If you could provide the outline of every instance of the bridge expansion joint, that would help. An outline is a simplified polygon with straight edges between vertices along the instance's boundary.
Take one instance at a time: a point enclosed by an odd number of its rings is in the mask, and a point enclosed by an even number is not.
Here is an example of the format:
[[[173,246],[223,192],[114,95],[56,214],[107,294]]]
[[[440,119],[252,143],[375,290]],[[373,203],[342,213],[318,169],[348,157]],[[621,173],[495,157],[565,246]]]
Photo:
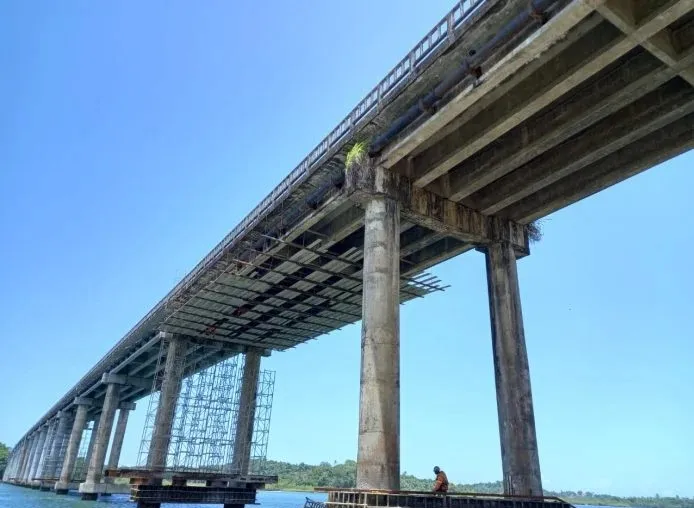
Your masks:
[[[343,190],[347,197],[361,206],[371,199],[378,196],[390,198],[398,202],[401,208],[401,216],[407,220],[432,230],[481,247],[493,243],[501,242],[511,244],[518,255],[523,256],[529,254],[529,244],[526,226],[497,216],[490,216],[438,195],[428,190],[417,186],[409,179],[376,163],[372,159],[361,163],[354,164],[346,170],[345,184]]]

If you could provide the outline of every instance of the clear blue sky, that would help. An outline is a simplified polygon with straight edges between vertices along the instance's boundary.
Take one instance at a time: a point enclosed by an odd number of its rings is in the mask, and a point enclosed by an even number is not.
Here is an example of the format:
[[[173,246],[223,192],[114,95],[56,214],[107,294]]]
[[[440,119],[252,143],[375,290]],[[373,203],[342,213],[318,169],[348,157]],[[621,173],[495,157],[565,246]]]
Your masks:
[[[0,326],[0,440],[12,444],[264,196],[270,191],[451,6],[450,0],[319,2],[205,2],[205,8],[181,1],[61,2],[15,0],[0,3]],[[694,494],[694,403],[694,333],[691,328],[692,288],[694,153],[690,153],[552,216],[544,225],[544,239],[519,266],[543,477],[546,487],[634,494]],[[483,256],[470,252],[433,270],[452,287],[448,292],[405,305],[402,312],[402,469],[426,477],[437,463],[456,481],[493,481],[501,475]],[[269,452],[270,458],[313,463],[354,458],[356,451],[360,327],[354,326],[273,357],[264,365],[278,371]],[[127,433],[123,462],[135,462],[144,413],[138,408]]]

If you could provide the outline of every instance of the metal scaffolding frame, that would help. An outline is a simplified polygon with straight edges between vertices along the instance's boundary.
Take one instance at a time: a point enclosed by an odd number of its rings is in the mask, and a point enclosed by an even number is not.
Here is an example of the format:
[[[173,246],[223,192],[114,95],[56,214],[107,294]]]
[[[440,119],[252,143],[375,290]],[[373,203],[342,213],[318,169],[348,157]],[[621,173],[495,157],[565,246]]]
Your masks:
[[[89,446],[96,422],[97,421],[89,421],[83,431],[77,456],[71,479],[76,482],[83,482],[86,478],[88,466],[87,461],[87,457],[89,453]]]
[[[165,339],[161,343],[156,372],[145,421],[136,468],[181,473],[203,472],[214,475],[226,474],[233,475],[260,474],[265,463],[269,433],[275,375],[274,371],[260,370],[255,407],[245,409],[253,412],[253,435],[248,449],[240,451],[250,456],[249,471],[235,471],[232,465],[236,437],[237,423],[247,418],[240,406],[240,398],[243,374],[245,366],[245,355],[236,355],[201,370],[195,365],[186,365],[186,372],[194,372],[182,380],[180,393],[173,410],[170,440],[164,464],[150,464],[149,452],[160,399],[160,390],[169,341]],[[190,343],[189,348],[205,346]]]

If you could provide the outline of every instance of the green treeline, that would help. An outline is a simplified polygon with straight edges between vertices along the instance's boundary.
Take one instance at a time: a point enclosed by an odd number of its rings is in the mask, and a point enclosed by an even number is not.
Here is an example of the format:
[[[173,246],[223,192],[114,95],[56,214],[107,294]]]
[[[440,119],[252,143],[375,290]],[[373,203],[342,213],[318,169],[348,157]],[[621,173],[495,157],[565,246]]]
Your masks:
[[[354,488],[356,484],[356,461],[347,461],[342,464],[331,464],[324,462],[319,465],[295,464],[269,460],[263,466],[263,474],[278,475],[279,482],[275,485],[268,485],[268,489],[281,490],[302,490],[309,491],[316,487],[331,487]],[[611,506],[630,506],[644,508],[694,508],[694,499],[678,497],[622,497],[579,491],[563,491],[559,492],[545,491],[546,495],[560,497],[574,504],[604,505]],[[491,493],[501,493],[503,489],[501,481],[484,483],[468,484],[450,484],[450,490],[458,492]],[[435,478],[422,479],[404,472],[401,477],[401,490],[429,491],[432,487]]]
[[[7,465],[9,454],[11,450],[8,446],[1,442],[0,443],[0,479]]]

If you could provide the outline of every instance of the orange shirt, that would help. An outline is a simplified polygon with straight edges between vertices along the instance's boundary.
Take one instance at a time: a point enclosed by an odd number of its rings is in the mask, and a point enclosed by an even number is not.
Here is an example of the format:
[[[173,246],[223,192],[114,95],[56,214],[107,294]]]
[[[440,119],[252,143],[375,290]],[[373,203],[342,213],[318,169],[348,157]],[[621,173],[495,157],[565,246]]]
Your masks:
[[[447,477],[444,471],[439,471],[439,473],[437,474],[433,490],[436,492],[444,492],[444,493],[448,491],[448,482]]]

